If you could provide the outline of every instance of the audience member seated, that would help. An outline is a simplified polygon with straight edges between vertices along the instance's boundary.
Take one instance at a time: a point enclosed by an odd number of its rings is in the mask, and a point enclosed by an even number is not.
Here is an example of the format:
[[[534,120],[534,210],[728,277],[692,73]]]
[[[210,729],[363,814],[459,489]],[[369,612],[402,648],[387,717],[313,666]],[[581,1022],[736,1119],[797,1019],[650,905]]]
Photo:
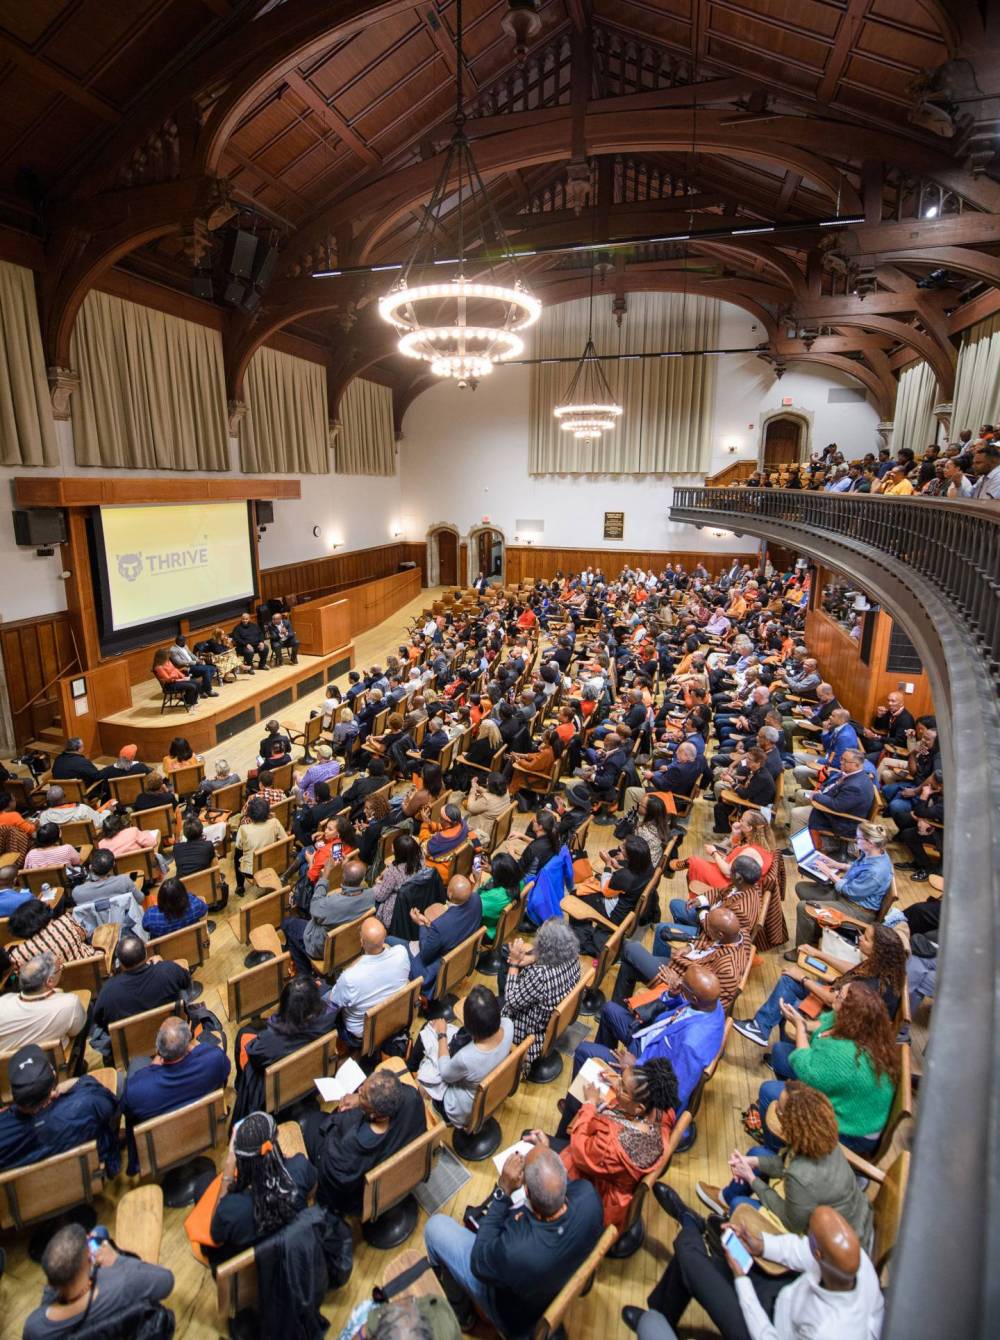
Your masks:
[[[282,840],[287,836],[285,830],[279,820],[272,815],[268,800],[260,794],[251,797],[246,806],[246,821],[240,824],[235,841],[236,854],[234,864],[237,895],[243,897],[246,881],[253,871],[253,855],[256,850]]]
[[[541,1056],[546,1028],[552,1011],[579,982],[581,975],[578,941],[573,931],[563,918],[555,917],[543,922],[531,943],[518,938],[511,943],[502,961],[498,983],[503,1002],[503,1014],[511,1019],[514,1025],[513,1045],[518,1046],[531,1033],[535,1038],[525,1057],[526,1068]]]
[[[147,777],[144,790],[139,794],[131,804],[132,814],[149,809],[154,809],[166,806],[174,807],[177,803],[177,798],[162,774],[158,772],[152,772]]]
[[[84,755],[83,741],[78,736],[67,739],[63,750],[53,759],[51,773],[54,782],[69,779],[80,780],[87,789],[102,781],[100,771],[95,764]]]
[[[306,1209],[317,1182],[317,1171],[303,1154],[296,1154],[286,1158],[281,1151],[275,1118],[259,1109],[248,1114],[234,1130],[219,1184],[213,1182],[205,1195],[215,1199],[209,1227],[213,1245],[203,1249],[210,1263],[214,1266],[280,1231],[291,1223]]]
[[[232,771],[230,764],[226,759],[218,759],[214,765],[214,776],[203,780],[200,786],[200,790],[208,795],[221,788],[237,783],[241,780],[238,774]]]
[[[333,1030],[336,1020],[336,1011],[322,996],[315,978],[311,976],[297,976],[284,984],[276,1012],[262,1022],[252,1023],[238,1031],[234,1044],[234,1055],[236,1066],[234,1122],[265,1104],[265,1069]]]
[[[33,895],[28,887],[21,887],[19,874],[15,866],[8,865],[0,867],[0,917],[9,917],[15,909],[24,903],[33,901]],[[54,830],[54,825],[48,826]]]
[[[0,1170],[34,1164],[96,1139],[99,1156],[109,1175],[116,1174],[120,1166],[117,1129],[117,1101],[114,1095],[94,1077],[86,1075],[60,1083],[50,1059],[39,1045],[29,1044],[18,1048],[9,1061],[9,1080],[12,1097],[12,1104],[0,1108]]]
[[[473,775],[468,793],[464,801],[465,813],[476,821],[471,826],[471,830],[483,844],[489,841],[494,821],[508,808],[511,798],[504,775],[500,772],[492,772],[486,775],[485,785],[477,775]]]
[[[404,986],[409,979],[409,957],[404,946],[386,944],[386,928],[376,916],[365,918],[360,931],[362,956],[342,971],[327,998],[336,1012],[339,1036],[349,1049],[357,1051],[362,1046],[365,1015],[372,1009]]]
[[[510,903],[519,897],[521,885],[518,863],[508,853],[498,852],[490,861],[477,887],[483,910],[483,924],[487,931],[487,944],[495,940],[499,918]]]
[[[853,835],[858,820],[867,819],[871,811],[875,795],[875,786],[869,773],[863,769],[864,755],[858,750],[846,750],[841,757],[841,770],[817,790],[807,794],[809,799],[819,801],[825,807],[821,812],[810,805],[791,807],[790,821],[793,831],[806,823],[813,831],[830,832],[844,841]]]
[[[377,857],[382,834],[393,823],[387,799],[383,795],[372,794],[365,799],[363,813],[365,824],[358,829],[357,856],[369,868]]]
[[[116,858],[124,858],[147,850],[152,851],[158,846],[159,836],[157,831],[142,830],[132,824],[128,815],[120,811],[113,811],[108,815],[102,828],[97,848],[109,851]],[[159,852],[154,852],[161,873],[165,873],[168,867],[168,863]]]
[[[884,897],[892,884],[893,872],[892,862],[886,852],[888,833],[883,825],[865,821],[857,825],[854,836],[859,855],[852,863],[839,862],[825,856],[814,862],[830,877],[831,883],[820,883],[809,879],[796,882],[796,893],[800,901],[796,910],[796,926],[795,945],[814,942],[819,938],[820,924],[807,910],[807,903],[819,905],[860,921],[871,922],[875,920]],[[784,956],[791,962],[798,958],[794,949]]]
[[[39,826],[51,822],[58,826],[70,822],[90,821],[99,831],[111,810],[97,810],[83,802],[67,802],[63,789],[57,785],[50,785],[46,792],[46,807],[36,816]]]
[[[358,919],[375,907],[373,889],[363,886],[367,871],[364,862],[349,859],[342,865],[342,880],[339,888],[329,889],[330,870],[337,862],[330,860],[316,883],[309,905],[309,920],[293,917],[286,918],[281,925],[287,947],[297,970],[302,973],[314,972],[311,960],[323,958],[326,935],[333,928]]]
[[[63,963],[53,952],[45,950],[28,957],[18,965],[19,991],[0,994],[0,1051],[12,1052],[31,1043],[44,1043],[59,1040],[65,1052],[85,1027],[86,1012],[78,996],[58,989]]]
[[[316,761],[296,777],[295,793],[306,805],[312,805],[315,801],[314,789],[317,783],[329,782],[341,772],[341,763],[333,757],[333,751],[330,745],[321,742],[314,747]]]
[[[61,913],[43,901],[34,899],[15,908],[9,920],[9,930],[13,941],[7,948],[10,965],[20,971],[36,955],[47,952],[55,955],[61,964],[91,956],[92,952],[81,924],[68,912]]]
[[[204,827],[200,819],[192,814],[185,818],[182,829],[183,839],[174,844],[171,853],[174,863],[176,875],[180,878],[209,868],[216,863],[217,856],[214,844],[204,836]]]
[[[622,924],[635,909],[642,893],[652,876],[653,870],[648,843],[636,834],[627,838],[623,845],[623,862],[619,865],[616,858],[609,862],[610,867],[599,880],[592,880],[581,886],[580,898],[597,913],[617,926]],[[577,936],[581,955],[597,956],[612,933],[608,926],[570,916],[570,924]]]
[[[710,969],[719,980],[723,1005],[727,1010],[735,999],[753,948],[751,939],[743,930],[736,912],[726,906],[711,907],[705,917],[700,934],[687,947],[667,953],[669,942],[659,936],[660,927],[654,934],[654,953],[647,952],[638,941],[627,941],[624,946],[613,998],[614,1002],[621,1002],[632,995],[640,978],[650,986],[660,983],[674,989],[693,963],[699,963]]]
[[[496,995],[485,986],[474,986],[465,998],[461,1027],[442,1018],[432,1020],[422,1030],[410,1062],[420,1084],[433,1101],[435,1107],[451,1125],[462,1128],[470,1121],[477,1086],[512,1051],[513,1025],[509,1017],[501,1017],[500,1003]]]
[[[551,1137],[536,1129],[524,1137],[529,1144],[551,1147],[558,1152],[571,1181],[586,1179],[593,1184],[601,1197],[605,1223],[622,1231],[637,1184],[662,1159],[674,1125],[678,1104],[677,1082],[670,1060],[658,1058],[636,1065],[630,1057],[620,1070],[605,1070],[603,1079],[610,1092],[593,1083],[584,1084],[584,1101],[560,1127],[567,1135]]]
[[[780,1142],[766,1127],[767,1108],[777,1099],[786,1079],[797,1078],[827,1094],[833,1106],[843,1144],[864,1157],[874,1151],[889,1113],[900,1068],[899,1050],[895,1031],[881,998],[861,982],[853,981],[833,990],[832,1009],[820,1015],[810,1031],[805,1018],[789,1003],[782,1004],[782,1014],[794,1032],[794,1042],[775,1042],[771,1054],[771,1065],[777,1078],[761,1085],[757,1101],[764,1143],[775,1150]]]
[[[163,881],[159,888],[156,904],[147,908],[143,916],[142,925],[150,938],[155,939],[201,921],[207,915],[207,905],[201,898],[189,893],[180,878],[172,877]]]
[[[262,670],[267,669],[269,645],[263,631],[258,623],[254,622],[249,613],[243,613],[238,624],[232,629],[230,635],[235,651],[242,659],[244,665],[252,674],[254,658],[257,658],[258,667]]]
[[[393,840],[392,861],[386,864],[381,875],[372,888],[375,916],[387,929],[393,924],[397,895],[404,884],[415,878],[424,868],[422,851],[414,836],[401,831]]]
[[[115,855],[109,850],[99,848],[94,851],[88,864],[87,877],[71,889],[72,903],[78,907],[104,899],[127,895],[135,901],[138,907],[140,918],[143,900],[142,892],[129,874],[115,872]]]
[[[704,849],[709,859],[692,856],[671,861],[671,870],[686,872],[689,893],[693,882],[719,889],[728,888],[733,863],[740,855],[749,855],[759,860],[760,878],[766,878],[773,864],[777,845],[770,823],[759,811],[749,809],[744,811],[733,821],[730,838],[726,844],[706,843]]]
[[[46,1281],[41,1304],[30,1315],[24,1325],[23,1340],[56,1340],[86,1326],[88,1334],[100,1334],[104,1327],[110,1333],[124,1322],[134,1318],[137,1336],[141,1327],[147,1327],[149,1335],[173,1334],[174,1314],[161,1305],[174,1289],[174,1275],[170,1270],[118,1252],[106,1237],[93,1249],[86,1229],[74,1223],[59,1228],[46,1245],[41,1262]]]
[[[719,1051],[726,1026],[719,979],[711,969],[695,961],[670,989],[648,1004],[630,1012],[612,1002],[602,1008],[596,1041],[579,1043],[574,1054],[574,1073],[591,1057],[611,1063],[628,1065],[663,1058],[669,1060],[676,1078],[679,1112],[683,1111],[704,1070]],[[565,1114],[572,1114],[574,1099],[567,1097]]]
[[[635,1307],[623,1308],[623,1320],[645,1340],[671,1340],[691,1299],[699,1302],[724,1337],[817,1336],[873,1339],[880,1334],[884,1305],[877,1274],[850,1224],[830,1206],[817,1207],[810,1216],[807,1236],[753,1232],[737,1224],[733,1229],[751,1255],[786,1268],[777,1276],[756,1270],[745,1273],[713,1236],[706,1247],[705,1219],[689,1209],[670,1185],[660,1182],[655,1190],[659,1204],[682,1226],[673,1243],[673,1256],[667,1271],[648,1299],[650,1313]],[[796,1273],[791,1283],[787,1272]]]
[[[120,937],[116,951],[117,970],[103,985],[95,1001],[89,1041],[91,1046],[102,1055],[105,1065],[114,1066],[110,1035],[111,1024],[187,996],[192,987],[190,972],[180,964],[148,953],[144,941],[136,935],[126,934]]]
[[[445,1214],[434,1214],[425,1226],[424,1245],[431,1264],[454,1282],[475,1308],[504,1337],[528,1336],[543,1312],[592,1251],[604,1229],[601,1199],[589,1180],[570,1181],[563,1163],[551,1149],[535,1148],[525,1157],[515,1153],[506,1160],[492,1199],[475,1234]],[[524,1188],[524,1206],[515,1210],[512,1194]],[[466,1318],[460,1316],[464,1330],[471,1329]]]
[[[861,961],[837,979],[836,985],[841,987],[850,981],[858,981],[874,990],[881,996],[890,1017],[895,1017],[906,978],[907,952],[903,939],[895,929],[886,925],[868,924],[862,932],[858,948],[862,955]],[[749,1040],[763,1047],[767,1045],[772,1030],[782,1022],[781,1003],[795,1004],[811,996],[828,1008],[832,1007],[834,987],[807,976],[782,974],[764,1003],[750,1019],[734,1020],[734,1028]]]
[[[873,1235],[872,1208],[840,1146],[837,1120],[829,1097],[807,1084],[789,1079],[777,1100],[776,1108],[785,1142],[777,1155],[765,1146],[752,1148],[746,1155],[735,1149],[729,1159],[731,1179],[727,1186],[716,1186],[700,1181],[695,1185],[698,1196],[709,1209],[726,1220],[737,1205],[747,1203],[770,1212],[789,1233],[806,1234],[812,1213],[819,1205],[831,1206],[849,1223],[866,1249],[870,1248]]]
[[[357,1091],[341,1099],[335,1112],[327,1114],[317,1110],[307,1114],[301,1122],[310,1160],[318,1171],[317,1201],[327,1209],[346,1215],[361,1215],[366,1174],[389,1159],[426,1130],[426,1112],[423,1098],[415,1085],[403,1083],[393,1071],[379,1068],[367,1078]]]
[[[421,978],[425,992],[432,990],[441,958],[482,926],[482,907],[478,894],[465,876],[453,876],[447,887],[447,905],[443,910],[432,907],[424,911],[415,908],[410,911],[410,922],[420,930],[416,939],[405,942],[390,936],[390,943],[406,944],[410,958],[410,979]]]
[[[761,868],[758,851],[749,847],[745,852],[734,858],[731,864],[728,885],[721,888],[709,886],[708,891],[685,899],[673,899],[670,903],[670,913],[674,923],[682,927],[697,927],[703,923],[710,908],[725,908],[734,912],[744,933],[751,936],[759,920],[761,904]]]
[[[34,870],[40,866],[80,866],[80,853],[67,842],[61,842],[59,834],[59,824],[51,823],[40,823],[35,834],[35,844],[24,858],[24,870]]]
[[[217,1034],[203,1027],[197,1040],[193,1037],[190,1025],[179,1017],[171,1016],[163,1022],[157,1033],[154,1058],[150,1061],[144,1057],[132,1060],[122,1093],[121,1103],[129,1138],[129,1174],[138,1172],[138,1162],[131,1135],[134,1126],[195,1101],[218,1089],[225,1088],[232,1066]]]

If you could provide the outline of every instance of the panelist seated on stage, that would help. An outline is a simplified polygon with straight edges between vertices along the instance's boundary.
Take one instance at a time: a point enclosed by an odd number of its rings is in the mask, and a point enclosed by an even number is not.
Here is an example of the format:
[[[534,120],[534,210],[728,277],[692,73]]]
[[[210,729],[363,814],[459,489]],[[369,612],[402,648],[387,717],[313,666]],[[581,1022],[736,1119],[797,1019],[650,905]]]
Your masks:
[[[168,650],[170,661],[187,676],[198,681],[206,695],[211,690],[213,681],[218,682],[220,678],[220,673],[217,667],[202,661],[189,647],[185,636],[179,634],[174,643]]]
[[[299,641],[287,616],[283,613],[275,612],[271,617],[264,631],[270,644],[276,665],[281,664],[283,657],[283,649],[287,649],[290,665],[298,662]]]
[[[177,688],[183,691],[185,702],[188,707],[195,705],[200,696],[219,696],[210,686],[206,689],[203,683],[191,678],[180,670],[171,662],[168,649],[160,648],[154,655],[151,671],[164,689]]]
[[[235,649],[242,659],[245,666],[252,669],[255,655],[260,669],[267,668],[269,645],[266,637],[259,624],[253,621],[249,613],[244,613],[239,622],[231,631],[231,636]]]

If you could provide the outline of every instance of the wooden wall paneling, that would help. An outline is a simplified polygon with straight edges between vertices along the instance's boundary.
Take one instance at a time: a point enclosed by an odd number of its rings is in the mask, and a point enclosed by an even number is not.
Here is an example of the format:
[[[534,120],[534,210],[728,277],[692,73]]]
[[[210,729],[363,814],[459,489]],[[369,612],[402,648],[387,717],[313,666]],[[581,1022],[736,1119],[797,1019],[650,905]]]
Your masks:
[[[886,701],[887,694],[904,682],[914,683],[914,693],[906,695],[906,707],[915,717],[933,711],[929,680],[926,675],[888,673],[885,669],[892,623],[891,615],[879,610],[868,665],[862,661],[859,644],[834,620],[821,609],[809,609],[806,618],[806,639],[811,651],[818,659],[823,676],[833,687],[840,702],[850,711],[853,718],[866,725],[870,723],[876,706]]]
[[[0,645],[16,744],[21,747],[47,727],[60,721],[58,676],[76,665],[76,657],[68,612],[58,613],[0,625]],[[27,705],[48,683],[49,689],[32,707]]]
[[[83,742],[85,753],[101,752],[104,748],[101,738],[100,718],[132,707],[132,696],[127,662],[120,660],[108,662],[94,669],[64,676],[58,683],[63,725],[66,734],[79,736]],[[83,698],[74,699],[71,690],[73,681],[83,677],[87,691]]]
[[[416,557],[409,551],[414,547],[401,542],[263,569],[261,573],[261,595],[264,600],[277,596],[287,597],[294,596],[300,601],[347,588],[352,585],[373,581],[396,573],[400,563]]]
[[[758,552],[753,549],[738,554],[722,551],[669,551],[605,549],[574,549],[508,545],[506,552],[508,582],[515,583],[528,578],[552,578],[558,570],[567,575],[570,571],[578,572],[587,567],[602,568],[609,578],[615,578],[625,566],[661,569],[668,563],[682,563],[689,572],[700,561],[713,577],[725,570],[736,556],[741,562],[756,562]]]

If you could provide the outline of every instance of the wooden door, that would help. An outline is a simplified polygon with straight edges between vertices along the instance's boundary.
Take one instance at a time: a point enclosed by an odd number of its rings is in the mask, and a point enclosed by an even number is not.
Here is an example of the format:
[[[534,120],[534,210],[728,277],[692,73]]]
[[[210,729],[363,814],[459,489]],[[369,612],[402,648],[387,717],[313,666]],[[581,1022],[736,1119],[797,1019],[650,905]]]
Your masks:
[[[437,536],[439,556],[439,581],[442,586],[455,586],[457,582],[457,569],[458,563],[457,538],[453,532],[443,530],[438,532]]]
[[[800,461],[800,439],[802,425],[796,420],[784,417],[777,417],[767,424],[765,436],[764,463],[768,466],[796,462]]]

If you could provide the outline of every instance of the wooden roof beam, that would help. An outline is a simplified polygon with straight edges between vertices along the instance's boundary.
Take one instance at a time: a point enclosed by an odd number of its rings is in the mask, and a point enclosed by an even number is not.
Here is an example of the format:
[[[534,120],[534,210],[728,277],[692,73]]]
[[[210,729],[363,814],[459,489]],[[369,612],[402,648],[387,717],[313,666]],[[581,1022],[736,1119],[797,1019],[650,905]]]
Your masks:
[[[121,118],[121,112],[110,103],[64,73],[51,63],[37,56],[21,43],[9,36],[0,33],[0,58],[9,59],[42,86],[67,98],[105,122],[118,122]]]
[[[296,94],[311,112],[315,114],[326,128],[334,133],[350,149],[371,167],[381,166],[382,159],[350,126],[344,117],[322,97],[312,84],[296,70],[288,73],[285,78],[286,86]]]

